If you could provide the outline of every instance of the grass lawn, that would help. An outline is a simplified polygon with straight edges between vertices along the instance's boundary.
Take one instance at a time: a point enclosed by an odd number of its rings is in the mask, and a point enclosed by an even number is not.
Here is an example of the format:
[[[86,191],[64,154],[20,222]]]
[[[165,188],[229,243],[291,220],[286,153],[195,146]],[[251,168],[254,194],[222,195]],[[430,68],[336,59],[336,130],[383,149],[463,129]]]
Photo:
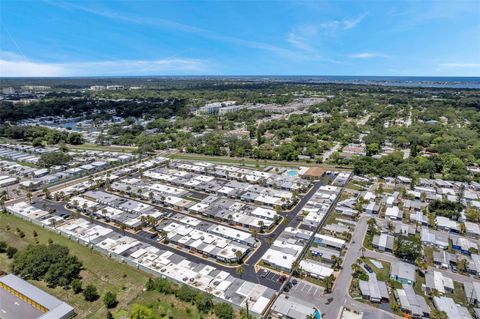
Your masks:
[[[432,247],[428,246],[425,246],[424,249],[424,253],[426,260],[427,264],[431,266],[433,266],[433,252],[435,251]]]
[[[416,293],[420,295],[424,295],[424,291],[422,289],[422,285],[426,284],[425,283],[425,277],[420,275],[417,270],[415,275],[415,279],[416,281],[414,285],[414,289]]]
[[[383,266],[382,270],[378,268],[369,260],[372,258],[364,258],[363,261],[370,266],[375,273],[377,277],[378,280],[383,281],[387,281],[390,277],[390,263],[383,261],[374,260],[381,263]]]
[[[325,288],[326,286],[325,282],[323,280],[315,278],[309,276],[305,276],[303,279],[311,283]]]
[[[216,316],[212,314],[207,314],[199,313],[195,305],[187,304],[179,300],[173,295],[167,295],[161,294],[155,291],[147,291],[131,301],[132,305],[136,303],[148,306],[157,311],[163,317],[170,313],[175,319],[195,319],[206,318],[204,319],[216,318]],[[114,315],[119,319],[128,314],[124,310]]]
[[[240,158],[221,156],[211,156],[198,154],[182,153],[176,153],[167,156],[173,159],[178,159],[193,160],[213,162],[225,164],[230,164],[239,165],[244,164],[247,166],[253,167],[258,166],[258,168],[263,168],[267,166],[295,167],[302,166],[319,166],[324,168],[328,170],[347,170],[351,168],[349,166],[343,167],[339,167],[322,163],[322,164],[302,162],[303,161],[283,161],[267,160],[267,161],[248,158]]]
[[[101,296],[108,291],[117,292],[118,305],[110,311],[118,318],[122,315],[127,313],[130,305],[134,303],[155,303],[156,308],[164,308],[173,304],[172,311],[175,318],[201,318],[194,306],[180,301],[173,296],[165,296],[155,292],[143,292],[144,285],[149,276],[143,272],[106,256],[55,233],[23,220],[15,216],[6,214],[0,214],[0,239],[20,250],[35,242],[34,229],[38,235],[37,240],[42,244],[47,244],[50,238],[56,243],[69,247],[71,253],[80,259],[85,269],[81,273],[84,288],[90,282],[96,286]],[[77,318],[105,318],[107,311],[102,302],[101,298],[94,302],[86,302],[81,294],[76,295],[72,291],[61,288],[48,288],[44,282],[32,281],[33,284],[73,306],[77,314]],[[0,270],[8,270],[12,260],[7,258],[5,254],[0,254]],[[16,233],[17,227],[25,233],[25,238],[20,238]],[[202,318],[210,318],[204,314]],[[192,309],[187,314],[187,308]]]
[[[365,190],[364,183],[356,181],[351,181],[347,184],[346,188],[359,191],[363,191]]]
[[[455,302],[463,305],[467,307],[468,303],[464,293],[464,288],[462,283],[455,281],[454,282],[454,292],[451,294],[447,294],[447,297],[451,297]]]
[[[116,145],[108,146],[104,146],[92,144],[83,144],[79,145],[68,145],[68,148],[74,150],[89,150],[104,151],[111,152],[109,151],[118,152],[131,153],[136,150],[136,147],[126,146],[114,146]]]
[[[334,212],[331,212],[328,216],[326,220],[325,225],[331,224],[335,223],[337,216],[338,215]]]

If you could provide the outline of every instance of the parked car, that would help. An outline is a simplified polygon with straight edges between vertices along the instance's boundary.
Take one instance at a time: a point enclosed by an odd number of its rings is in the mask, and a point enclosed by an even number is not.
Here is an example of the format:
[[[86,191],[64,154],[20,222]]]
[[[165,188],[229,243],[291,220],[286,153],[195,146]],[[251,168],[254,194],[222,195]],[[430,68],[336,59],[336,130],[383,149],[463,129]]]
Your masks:
[[[365,264],[363,265],[366,270],[370,273],[373,273],[373,269],[367,264]]]

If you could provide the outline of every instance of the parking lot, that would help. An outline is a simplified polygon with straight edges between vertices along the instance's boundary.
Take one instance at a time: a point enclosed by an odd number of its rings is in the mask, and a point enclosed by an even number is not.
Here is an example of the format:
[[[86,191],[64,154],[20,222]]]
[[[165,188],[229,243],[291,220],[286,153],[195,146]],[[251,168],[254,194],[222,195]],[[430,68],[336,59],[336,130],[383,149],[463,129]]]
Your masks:
[[[257,276],[261,277],[273,282],[278,282],[279,279],[281,275],[269,271],[264,269],[260,269],[258,273],[257,272]]]
[[[303,300],[312,304],[313,305],[317,305],[320,303],[320,299],[324,292],[324,288],[315,285],[303,280],[294,278],[298,282],[291,287],[290,291],[285,294],[294,296],[299,299]]]

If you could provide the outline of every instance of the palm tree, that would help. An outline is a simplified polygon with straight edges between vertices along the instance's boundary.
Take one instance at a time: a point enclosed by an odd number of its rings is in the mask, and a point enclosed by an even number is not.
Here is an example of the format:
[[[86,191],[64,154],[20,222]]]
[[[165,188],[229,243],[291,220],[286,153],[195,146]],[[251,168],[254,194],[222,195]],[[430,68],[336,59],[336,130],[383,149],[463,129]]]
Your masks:
[[[108,176],[107,177],[105,181],[105,188],[106,190],[110,190],[110,180]]]
[[[5,211],[5,198],[6,197],[2,196],[0,198],[0,211],[3,212]]]
[[[357,263],[353,263],[351,267],[352,268],[353,276],[356,277],[357,277],[357,275],[360,271],[360,267]]]
[[[326,291],[326,292],[330,292],[333,285],[334,279],[336,278],[332,275],[329,276],[324,278],[323,280],[325,285]]]
[[[50,195],[50,190],[46,187],[44,187],[42,191],[43,192],[46,199],[48,199]]]
[[[264,221],[260,220],[258,221],[258,225],[263,232],[264,225]]]
[[[298,260],[297,260],[292,263],[292,274],[297,277],[300,277],[302,275],[303,271]]]
[[[27,198],[30,204],[32,203],[32,199],[33,197],[32,192],[28,191],[26,195]]]
[[[236,273],[239,277],[242,277],[245,271],[244,267],[242,266],[240,266],[235,269]]]
[[[243,254],[240,250],[236,250],[238,251],[235,251],[235,255],[237,259],[237,263],[238,261],[240,264],[241,260],[242,256],[243,258]]]
[[[161,230],[160,229],[159,234],[165,244],[168,240],[167,233],[165,230]]]

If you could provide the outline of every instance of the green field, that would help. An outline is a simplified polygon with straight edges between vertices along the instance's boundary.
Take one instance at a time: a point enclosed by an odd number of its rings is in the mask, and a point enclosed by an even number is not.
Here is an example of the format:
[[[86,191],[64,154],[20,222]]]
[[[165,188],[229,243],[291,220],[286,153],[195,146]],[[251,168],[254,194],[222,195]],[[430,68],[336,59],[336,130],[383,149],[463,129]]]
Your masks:
[[[370,260],[372,258],[364,258],[363,261],[370,266],[376,275],[378,280],[383,281],[388,281],[389,278],[390,280],[390,263],[383,261],[381,261],[374,259],[375,261],[379,262],[383,265],[382,269],[376,267]]]
[[[47,244],[50,238],[54,242],[68,247],[71,253],[80,259],[85,269],[81,273],[84,288],[90,282],[96,286],[101,296],[108,291],[117,292],[118,305],[110,311],[118,318],[128,313],[129,306],[135,303],[150,305],[155,309],[166,313],[169,307],[175,318],[214,318],[204,314],[200,315],[195,307],[188,303],[181,302],[172,295],[163,295],[157,292],[144,292],[144,285],[148,278],[147,274],[125,264],[119,262],[55,233],[28,222],[12,215],[0,214],[0,241],[4,241],[20,250],[25,248],[29,244],[34,244],[36,239],[42,244]],[[50,289],[43,281],[32,281],[33,284],[73,306],[77,314],[77,318],[105,318],[107,310],[103,304],[101,298],[94,302],[85,301],[82,294],[75,294],[71,291],[59,287]],[[0,254],[0,270],[8,271],[12,260],[7,258],[6,254]],[[25,238],[20,238],[16,232],[17,227],[25,233]],[[36,238],[32,235],[35,230],[38,235]]]
[[[267,166],[293,167],[304,166],[318,166],[322,167],[326,169],[339,170],[346,170],[350,167],[340,167],[331,165],[323,164],[310,163],[298,161],[283,161],[267,160],[267,161],[248,158],[240,158],[220,156],[212,156],[196,154],[182,153],[174,153],[176,154],[167,155],[169,158],[176,159],[194,160],[214,162],[224,164],[243,165],[253,167],[263,168]]]
[[[114,146],[116,145],[108,146],[104,146],[92,144],[83,144],[79,145],[68,145],[68,148],[74,150],[92,150],[99,151],[118,152],[131,153],[136,150],[136,147],[126,146]]]

